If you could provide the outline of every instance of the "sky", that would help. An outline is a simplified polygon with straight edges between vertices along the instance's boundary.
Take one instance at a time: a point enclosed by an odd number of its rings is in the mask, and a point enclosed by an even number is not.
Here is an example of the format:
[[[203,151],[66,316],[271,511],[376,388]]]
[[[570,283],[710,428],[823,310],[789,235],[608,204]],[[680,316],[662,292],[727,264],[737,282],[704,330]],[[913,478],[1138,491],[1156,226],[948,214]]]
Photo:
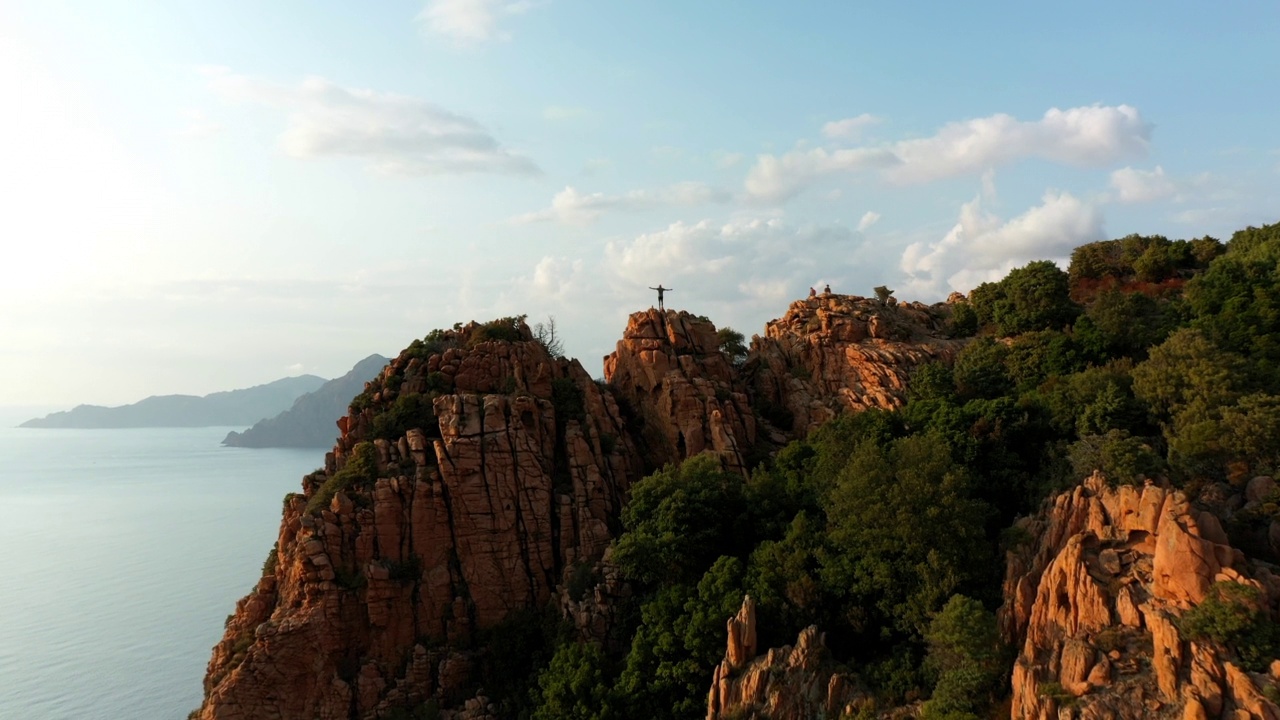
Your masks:
[[[672,287],[666,303],[752,335],[815,286],[863,296],[885,283],[903,300],[937,301],[1036,259],[1064,260],[1077,244],[1135,233],[1228,239],[1235,229],[1280,221],[1280,52],[1274,47],[1280,4],[1260,1],[1023,3],[496,0],[272,0],[5,0],[0,12],[0,406],[116,405],[166,393],[207,394],[306,372],[335,378],[371,352],[391,355],[436,327],[515,314],[554,319],[569,351],[595,376],[634,312],[654,304],[653,285]]]

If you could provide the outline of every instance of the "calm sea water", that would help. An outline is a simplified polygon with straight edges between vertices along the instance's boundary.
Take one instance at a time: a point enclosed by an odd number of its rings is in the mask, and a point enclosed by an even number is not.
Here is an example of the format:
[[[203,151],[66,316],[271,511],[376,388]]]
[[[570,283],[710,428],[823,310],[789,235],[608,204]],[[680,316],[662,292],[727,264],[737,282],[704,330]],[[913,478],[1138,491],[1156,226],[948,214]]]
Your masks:
[[[323,465],[323,450],[241,450],[218,445],[229,428],[106,430],[47,430],[0,428],[0,718],[88,720],[183,720],[199,703],[205,666],[236,600],[250,590],[277,535],[282,495],[299,489],[301,475]]]

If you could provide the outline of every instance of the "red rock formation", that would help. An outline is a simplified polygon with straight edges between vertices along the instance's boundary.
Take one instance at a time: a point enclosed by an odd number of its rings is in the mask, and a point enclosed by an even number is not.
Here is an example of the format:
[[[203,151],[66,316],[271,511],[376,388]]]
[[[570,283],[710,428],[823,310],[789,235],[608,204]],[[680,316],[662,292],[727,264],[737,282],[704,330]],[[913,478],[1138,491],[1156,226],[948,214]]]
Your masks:
[[[812,625],[801,632],[795,645],[771,649],[758,658],[756,652],[755,601],[747,596],[737,616],[727,621],[728,642],[725,658],[715,670],[708,699],[707,720],[726,718],[785,720],[805,720],[818,717],[843,717],[857,713],[857,704],[867,699],[852,676],[836,671],[827,655],[822,634]]]
[[[1246,673],[1232,663],[1225,649],[1189,640],[1181,635],[1177,619],[1187,609],[1203,601],[1213,582],[1237,582],[1255,586],[1271,604],[1280,599],[1280,584],[1265,570],[1252,579],[1244,555],[1230,546],[1215,516],[1194,509],[1182,494],[1157,486],[1110,488],[1096,473],[1080,486],[1055,498],[1040,515],[1021,524],[1033,540],[1009,554],[1000,619],[1006,639],[1021,649],[1013,670],[1012,718],[1247,717],[1280,718],[1280,712],[1260,689],[1277,681],[1273,676]]]
[[[485,649],[464,650],[479,632],[524,611],[556,604],[584,635],[603,637],[612,618],[612,601],[628,590],[602,558],[630,486],[645,470],[711,450],[729,467],[746,471],[748,453],[762,439],[750,392],[795,414],[797,435],[843,408],[891,407],[901,403],[908,371],[923,361],[951,358],[959,344],[942,336],[944,311],[917,305],[886,306],[859,298],[829,296],[797,303],[755,343],[756,357],[740,372],[719,349],[714,325],[687,313],[651,310],[633,314],[616,351],[604,361],[609,390],[598,387],[576,361],[552,358],[523,325],[466,326],[411,344],[354,402],[323,470],[304,479],[303,493],[286,499],[275,564],[239,604],[209,662],[201,719],[370,718],[432,700],[462,717],[485,717],[490,703],[476,693],[475,672]],[[809,672],[822,644],[815,631],[801,637],[795,650],[769,652],[789,672]],[[842,685],[823,691],[832,708],[845,696]],[[584,570],[596,576],[594,587],[579,587]],[[787,438],[775,430],[765,440],[779,444]]]
[[[894,409],[904,404],[909,373],[918,365],[935,360],[951,361],[965,341],[950,339],[944,328],[951,311],[948,307],[910,303],[882,304],[877,300],[854,296],[825,294],[793,302],[784,317],[767,323],[765,336],[752,338],[753,355],[745,370],[758,403],[773,410],[769,415],[783,425],[789,413],[792,426],[779,428],[798,438],[845,410]]]
[[[632,314],[614,353],[604,358],[605,379],[638,413],[645,428],[646,457],[657,467],[708,451],[717,452],[727,467],[746,469],[745,455],[757,441],[756,421],[747,396],[734,387],[734,372],[726,355],[720,351],[715,327],[710,321],[684,312],[650,309]]]
[[[461,708],[462,717],[485,717],[488,701],[470,697],[476,653],[450,649],[524,609],[549,604],[556,586],[574,566],[599,559],[611,539],[611,528],[630,483],[641,474],[640,460],[616,404],[576,362],[553,358],[520,326],[520,342],[479,342],[475,325],[438,337],[435,354],[414,346],[393,361],[340,425],[342,434],[323,471],[304,480],[305,494],[287,498],[274,567],[238,605],[210,661],[200,718],[367,718],[432,699]],[[316,508],[326,484],[341,480],[366,441],[376,457],[376,480],[356,480]],[[397,437],[380,437],[397,408],[419,410]],[[422,413],[427,398],[436,423]]]

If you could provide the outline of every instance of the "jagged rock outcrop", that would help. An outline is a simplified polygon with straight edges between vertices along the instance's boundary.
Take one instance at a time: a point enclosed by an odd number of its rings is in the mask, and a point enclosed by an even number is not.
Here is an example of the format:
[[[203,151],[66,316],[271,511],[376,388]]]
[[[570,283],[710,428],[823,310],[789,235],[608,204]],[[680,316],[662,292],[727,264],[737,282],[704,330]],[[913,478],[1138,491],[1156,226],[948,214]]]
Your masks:
[[[612,528],[630,483],[641,475],[641,462],[618,407],[576,361],[552,358],[520,323],[515,341],[484,340],[483,327],[473,325],[416,344],[400,355],[352,406],[324,470],[304,479],[304,494],[287,496],[276,550],[255,590],[240,602],[210,660],[200,718],[368,718],[433,700],[465,717],[483,717],[488,705],[474,696],[473,672],[483,650],[464,650],[477,631],[492,628],[524,610],[549,605],[557,585],[580,564],[599,560],[612,537]]]
[[[632,314],[614,353],[604,359],[605,380],[628,402],[643,424],[647,458],[657,467],[708,451],[717,452],[727,467],[746,471],[746,456],[757,441],[756,419],[746,394],[734,386],[734,371],[727,356],[720,351],[716,328],[710,321],[684,312],[650,309]]]
[[[651,310],[633,313],[616,351],[605,359],[607,386],[595,384],[578,362],[550,356],[519,319],[438,331],[405,349],[352,403],[323,469],[303,479],[303,493],[287,496],[277,546],[253,592],[239,602],[209,663],[200,718],[207,720],[270,718],[375,718],[431,702],[448,718],[480,718],[494,713],[476,680],[489,652],[478,636],[532,609],[557,607],[582,636],[606,641],[616,602],[630,591],[605,556],[630,486],[648,470],[710,450],[727,466],[745,472],[753,451],[788,438],[755,412],[762,402],[792,409],[798,421],[782,429],[797,435],[842,408],[889,407],[901,402],[907,373],[922,361],[950,358],[961,344],[944,337],[944,311],[916,305],[880,305],[858,298],[830,296],[798,303],[756,343],[755,357],[739,369],[720,348],[713,324],[684,312]],[[802,634],[795,648],[771,651],[753,663],[786,679],[786,684],[727,685],[725,700],[753,698],[780,713],[847,704],[849,688],[824,663],[821,639],[816,630]],[[784,685],[809,689],[786,695]]]
[[[757,658],[755,601],[748,595],[737,615],[727,621],[727,646],[725,658],[715,670],[708,699],[707,720],[717,720],[724,718],[786,720],[806,720],[819,717],[843,717],[857,712],[857,705],[868,699],[852,676],[837,670],[828,655],[822,635],[814,625],[802,630],[795,645],[771,649]]]
[[[1028,533],[1028,542],[1009,553],[1000,620],[1004,638],[1020,650],[1012,674],[1012,718],[1256,717],[1280,719],[1280,711],[1263,691],[1277,682],[1276,676],[1244,672],[1226,648],[1184,637],[1178,621],[1185,611],[1203,601],[1215,582],[1241,583],[1256,588],[1270,612],[1280,598],[1280,579],[1230,546],[1216,516],[1193,507],[1183,494],[1158,485],[1110,487],[1098,473],[1076,488],[1053,499],[1039,515],[1018,525]]]
[[[752,338],[752,356],[743,371],[750,379],[752,395],[768,419],[792,437],[800,437],[845,410],[892,409],[905,404],[908,376],[919,365],[930,361],[951,361],[966,341],[949,337],[946,327],[951,311],[945,304],[927,306],[920,303],[882,303],[877,300],[848,295],[824,294],[793,302],[784,317],[767,323],[765,336]]]

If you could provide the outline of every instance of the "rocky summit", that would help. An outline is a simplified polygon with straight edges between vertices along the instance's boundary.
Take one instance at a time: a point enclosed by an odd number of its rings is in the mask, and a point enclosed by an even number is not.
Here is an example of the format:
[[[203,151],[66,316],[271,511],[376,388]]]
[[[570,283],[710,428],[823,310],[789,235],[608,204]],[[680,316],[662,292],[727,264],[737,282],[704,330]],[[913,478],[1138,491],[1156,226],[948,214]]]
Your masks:
[[[632,314],[614,353],[605,358],[605,383],[594,382],[578,361],[552,356],[520,319],[468,324],[415,341],[367,385],[338,424],[341,434],[321,470],[303,479],[302,493],[286,496],[278,541],[253,592],[238,602],[207,668],[204,703],[194,716],[207,720],[266,718],[377,718],[431,700],[454,717],[484,717],[489,711],[475,672],[488,653],[503,651],[482,642],[507,619],[557,602],[588,634],[606,635],[609,591],[626,592],[599,563],[614,537],[629,487],[649,470],[705,452],[716,453],[726,467],[745,472],[750,458],[835,414],[840,408],[901,405],[909,371],[919,362],[952,356],[958,344],[941,333],[946,309],[882,304],[862,298],[835,295],[796,303],[754,343],[748,360],[737,365],[720,349],[714,324],[687,312],[648,310]],[[567,586],[584,569],[603,574],[589,595],[571,598]],[[790,412],[789,422],[760,414],[761,404]]]
[[[943,304],[899,303],[880,287],[876,299],[826,293],[797,301],[749,341],[690,312],[650,309],[632,313],[598,381],[517,316],[434,331],[391,360],[349,405],[325,464],[284,500],[279,537],[252,592],[238,603],[208,665],[200,720],[568,717],[761,718],[1280,718],[1280,491],[1272,478],[1280,462],[1280,397],[1267,382],[1269,363],[1213,349],[1216,315],[1190,326],[1177,296],[1143,296],[1119,267],[1117,286],[1075,304],[1069,276],[1049,263],[1034,263]],[[1214,270],[1215,240],[1168,271],[1181,277]],[[1148,318],[1136,331],[1125,312]],[[1085,248],[1111,258],[1112,245]]]

